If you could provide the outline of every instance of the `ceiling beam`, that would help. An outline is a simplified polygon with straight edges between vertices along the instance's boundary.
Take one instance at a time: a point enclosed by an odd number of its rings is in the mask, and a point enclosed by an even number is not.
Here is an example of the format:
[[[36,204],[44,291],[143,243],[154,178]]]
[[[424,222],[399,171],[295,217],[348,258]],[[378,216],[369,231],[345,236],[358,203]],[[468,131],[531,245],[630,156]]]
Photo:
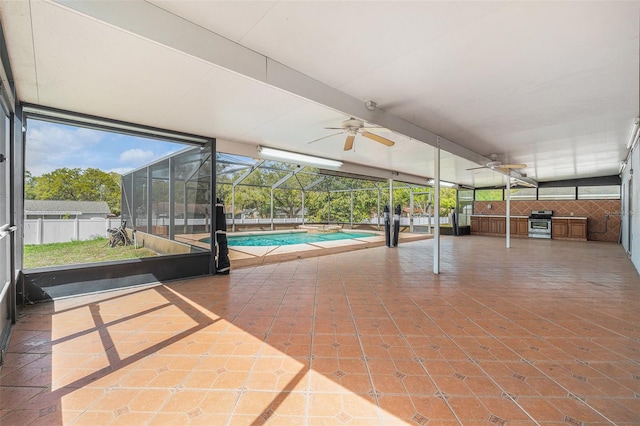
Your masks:
[[[102,2],[86,0],[54,0],[54,2],[77,13],[83,14],[143,38],[199,59],[232,72],[263,83],[275,88],[335,110],[339,112],[386,128],[480,165],[488,163],[491,159],[408,121],[379,109],[368,110],[362,101],[243,46],[145,1],[137,0],[122,2]]]

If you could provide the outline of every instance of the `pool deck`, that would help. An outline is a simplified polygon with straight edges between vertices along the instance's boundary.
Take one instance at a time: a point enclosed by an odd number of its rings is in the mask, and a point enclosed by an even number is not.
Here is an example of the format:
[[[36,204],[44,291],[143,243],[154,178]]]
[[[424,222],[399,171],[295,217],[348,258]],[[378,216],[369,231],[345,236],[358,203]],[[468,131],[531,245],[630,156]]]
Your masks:
[[[232,269],[280,262],[352,251],[382,246],[386,245],[384,233],[380,232],[367,231],[375,235],[368,237],[361,237],[349,239],[311,243],[287,245],[261,246],[245,246],[229,247],[229,256]],[[209,244],[198,240],[210,236],[203,233],[176,236],[177,240],[193,245],[209,249]],[[405,242],[432,239],[434,235],[411,233],[399,233],[399,244]],[[252,232],[251,235],[263,234],[282,233],[282,231],[267,231],[263,232]],[[229,236],[249,234],[248,233],[228,233]]]

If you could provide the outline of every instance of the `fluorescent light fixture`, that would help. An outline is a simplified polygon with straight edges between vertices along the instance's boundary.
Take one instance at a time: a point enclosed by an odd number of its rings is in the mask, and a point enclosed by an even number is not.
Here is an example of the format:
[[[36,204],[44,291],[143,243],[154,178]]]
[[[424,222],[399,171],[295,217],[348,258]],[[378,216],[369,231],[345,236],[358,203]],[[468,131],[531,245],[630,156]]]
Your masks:
[[[443,187],[447,187],[451,188],[456,187],[456,184],[448,182],[442,181],[440,181],[440,186]],[[435,182],[434,179],[430,179],[428,183],[433,186]]]
[[[627,150],[631,148],[635,141],[638,137],[638,133],[640,122],[640,118],[636,118],[634,121],[634,125],[627,145]]]
[[[344,164],[340,161],[334,160],[286,151],[266,147],[258,146],[257,150],[263,157],[287,161],[295,163],[302,163],[332,167],[340,167]]]

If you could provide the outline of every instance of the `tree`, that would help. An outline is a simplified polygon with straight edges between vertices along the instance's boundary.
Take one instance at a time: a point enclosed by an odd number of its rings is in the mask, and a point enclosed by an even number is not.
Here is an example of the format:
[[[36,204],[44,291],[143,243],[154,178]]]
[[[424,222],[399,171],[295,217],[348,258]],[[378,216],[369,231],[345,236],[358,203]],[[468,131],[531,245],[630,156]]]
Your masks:
[[[29,200],[33,200],[36,199],[35,188],[36,190],[37,178],[33,177],[30,171],[26,171],[25,174],[25,199]]]
[[[25,174],[25,198],[37,200],[99,201],[105,201],[113,214],[119,215],[121,211],[121,176],[115,172],[108,173],[98,169],[90,168],[83,170],[79,168],[61,168],[34,178],[28,170]]]
[[[274,210],[280,213],[287,218],[294,218],[298,216],[302,209],[302,191],[294,189],[284,188],[274,190]]]

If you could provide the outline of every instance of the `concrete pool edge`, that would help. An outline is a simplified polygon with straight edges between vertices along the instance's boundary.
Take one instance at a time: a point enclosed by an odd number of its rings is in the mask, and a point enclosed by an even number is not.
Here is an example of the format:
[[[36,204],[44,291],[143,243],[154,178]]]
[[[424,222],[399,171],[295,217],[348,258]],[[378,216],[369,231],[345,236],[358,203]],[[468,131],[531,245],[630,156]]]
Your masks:
[[[231,269],[248,267],[294,260],[318,256],[323,256],[351,251],[383,246],[385,245],[385,236],[381,233],[376,233],[371,237],[366,237],[325,242],[320,243],[300,244],[281,246],[247,247],[229,247],[229,256],[231,263]],[[432,239],[434,235],[426,234],[416,234],[400,233],[400,243],[428,239]]]

